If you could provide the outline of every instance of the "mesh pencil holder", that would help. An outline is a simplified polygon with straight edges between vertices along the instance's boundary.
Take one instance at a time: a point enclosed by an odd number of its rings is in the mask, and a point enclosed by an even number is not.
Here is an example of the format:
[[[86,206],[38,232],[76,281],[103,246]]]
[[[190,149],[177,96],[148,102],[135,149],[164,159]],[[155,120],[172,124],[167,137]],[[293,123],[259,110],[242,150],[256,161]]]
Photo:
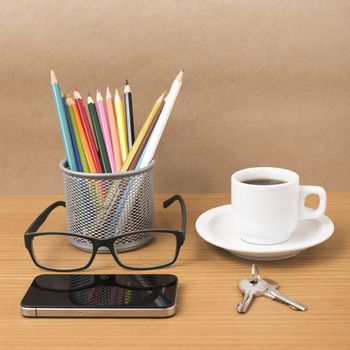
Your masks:
[[[153,228],[154,209],[153,202],[153,177],[152,173],[154,162],[144,168],[119,174],[96,174],[75,172],[68,169],[66,161],[62,161],[60,165],[64,178],[64,186],[68,232],[99,238],[108,238],[117,236],[132,231],[145,230]],[[142,233],[127,237],[117,245],[117,251],[126,251],[135,249],[144,245],[152,238],[149,234]],[[76,248],[87,251],[91,251],[92,247],[88,240],[80,238],[70,238],[70,243]],[[98,252],[110,252],[107,248],[101,247]]]

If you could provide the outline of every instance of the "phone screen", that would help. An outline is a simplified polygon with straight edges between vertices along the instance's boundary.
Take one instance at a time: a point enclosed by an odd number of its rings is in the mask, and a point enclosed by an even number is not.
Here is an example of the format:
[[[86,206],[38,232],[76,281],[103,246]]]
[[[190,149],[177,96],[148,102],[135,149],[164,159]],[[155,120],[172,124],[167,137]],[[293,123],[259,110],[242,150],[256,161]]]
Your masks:
[[[157,308],[168,308],[175,305],[177,288],[177,278],[175,275],[163,274],[123,274],[117,275],[113,274],[97,275],[77,274],[59,275],[52,274],[37,276],[32,283],[21,303],[21,307],[50,308]]]

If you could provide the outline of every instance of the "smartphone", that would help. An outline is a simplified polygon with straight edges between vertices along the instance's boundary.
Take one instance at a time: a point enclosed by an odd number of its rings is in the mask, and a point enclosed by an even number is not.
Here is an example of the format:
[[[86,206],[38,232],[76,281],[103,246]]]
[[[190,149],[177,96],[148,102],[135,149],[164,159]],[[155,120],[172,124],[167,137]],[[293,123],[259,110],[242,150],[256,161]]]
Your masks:
[[[45,274],[35,277],[21,303],[21,311],[23,316],[28,317],[157,317],[169,317],[175,315],[178,286],[178,280],[175,275],[167,274],[106,274],[102,275],[94,274],[67,274],[63,275],[53,274]]]

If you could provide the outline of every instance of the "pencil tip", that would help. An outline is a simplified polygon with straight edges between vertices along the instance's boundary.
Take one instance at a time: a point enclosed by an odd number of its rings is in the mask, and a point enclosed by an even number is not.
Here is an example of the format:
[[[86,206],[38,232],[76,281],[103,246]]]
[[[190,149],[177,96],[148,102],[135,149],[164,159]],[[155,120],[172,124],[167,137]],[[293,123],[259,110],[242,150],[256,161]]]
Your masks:
[[[184,70],[181,70],[178,74],[176,78],[175,79],[175,80],[182,81]]]
[[[161,96],[157,98],[159,99],[156,100],[156,103],[160,103],[164,98],[166,93],[166,89]]]
[[[99,90],[97,88],[96,96],[96,100],[103,100],[103,98]]]
[[[57,79],[55,74],[52,68],[51,69],[51,83],[57,83]]]
[[[131,92],[131,91],[130,87],[128,83],[128,80],[126,80],[126,83],[124,89],[124,94],[132,93]]]
[[[80,94],[76,88],[74,88],[74,98],[77,99],[81,99],[81,95]]]
[[[112,96],[110,91],[109,86],[107,86],[106,93],[106,99],[113,97]]]

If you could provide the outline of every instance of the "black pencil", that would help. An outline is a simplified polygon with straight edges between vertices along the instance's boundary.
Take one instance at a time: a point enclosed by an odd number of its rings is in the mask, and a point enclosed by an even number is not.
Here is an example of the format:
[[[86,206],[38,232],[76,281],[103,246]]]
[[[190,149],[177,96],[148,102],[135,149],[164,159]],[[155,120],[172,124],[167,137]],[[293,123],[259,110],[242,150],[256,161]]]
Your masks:
[[[124,92],[125,111],[126,113],[126,125],[127,131],[128,147],[129,151],[130,151],[135,140],[134,123],[133,116],[132,95],[128,81],[129,80],[126,80]]]

